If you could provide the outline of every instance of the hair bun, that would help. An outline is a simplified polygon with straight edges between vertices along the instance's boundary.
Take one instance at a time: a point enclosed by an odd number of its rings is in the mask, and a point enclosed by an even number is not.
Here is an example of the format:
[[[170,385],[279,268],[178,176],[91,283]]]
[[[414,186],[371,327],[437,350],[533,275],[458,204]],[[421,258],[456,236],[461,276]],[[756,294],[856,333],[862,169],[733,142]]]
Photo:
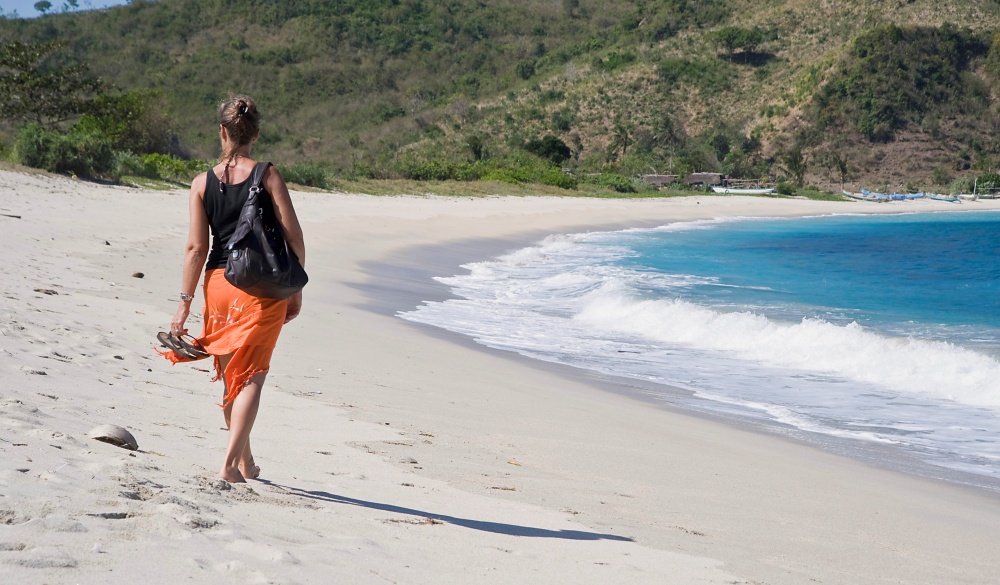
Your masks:
[[[245,95],[232,95],[220,104],[218,112],[220,125],[225,128],[228,135],[228,143],[223,145],[223,154],[219,161],[230,160],[235,147],[252,143],[259,135],[259,122],[260,114],[253,99]]]

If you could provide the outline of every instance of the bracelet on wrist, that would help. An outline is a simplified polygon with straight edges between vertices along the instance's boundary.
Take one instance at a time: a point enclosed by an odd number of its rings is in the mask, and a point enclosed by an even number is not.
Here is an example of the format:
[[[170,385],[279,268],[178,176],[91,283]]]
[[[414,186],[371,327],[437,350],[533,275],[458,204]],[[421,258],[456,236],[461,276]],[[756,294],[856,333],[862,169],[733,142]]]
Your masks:
[[[193,300],[193,295],[191,295],[181,292],[180,295],[180,300],[183,301],[188,302]]]

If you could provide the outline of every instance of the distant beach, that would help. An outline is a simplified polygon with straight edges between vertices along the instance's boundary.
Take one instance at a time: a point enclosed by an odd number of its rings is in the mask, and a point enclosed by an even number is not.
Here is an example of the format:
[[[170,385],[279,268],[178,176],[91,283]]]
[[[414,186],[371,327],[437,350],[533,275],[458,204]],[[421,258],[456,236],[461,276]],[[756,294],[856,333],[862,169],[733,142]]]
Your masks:
[[[153,354],[154,335],[170,321],[186,226],[186,191],[158,192],[81,182],[50,175],[0,171],[0,243],[8,254],[0,289],[0,572],[16,583],[105,583],[111,578],[195,583],[268,582],[434,583],[887,583],[995,583],[1000,576],[1000,498],[994,493],[880,468],[785,437],[646,402],[611,390],[608,376],[524,359],[394,315],[453,295],[430,277],[460,274],[458,267],[532,246],[550,234],[607,231],[727,217],[799,217],[832,214],[955,210],[956,204],[926,201],[884,205],[728,196],[630,200],[530,197],[379,197],[334,193],[293,193],[311,252],[303,315],[283,332],[265,390],[254,449],[264,480],[236,486],[214,479],[225,431],[207,364],[169,367]],[[88,431],[101,424],[119,424],[134,433],[140,449],[133,452],[88,438]],[[983,201],[976,209],[1000,209],[1000,204]]]

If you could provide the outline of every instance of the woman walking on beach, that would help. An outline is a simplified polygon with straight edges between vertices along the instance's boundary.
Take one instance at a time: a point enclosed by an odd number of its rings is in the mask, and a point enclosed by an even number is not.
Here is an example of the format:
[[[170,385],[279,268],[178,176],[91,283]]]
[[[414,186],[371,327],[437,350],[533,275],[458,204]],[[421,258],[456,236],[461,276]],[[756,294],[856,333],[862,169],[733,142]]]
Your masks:
[[[257,161],[250,158],[251,147],[259,135],[259,113],[253,100],[247,96],[235,96],[224,101],[219,107],[221,155],[219,165],[193,179],[189,196],[190,225],[182,273],[179,307],[171,323],[170,335],[161,334],[161,340],[175,351],[163,354],[174,363],[213,356],[216,378],[224,381],[223,411],[229,434],[224,463],[219,472],[220,478],[232,482],[241,482],[258,477],[261,469],[254,464],[249,438],[259,407],[262,388],[282,325],[298,316],[302,302],[301,291],[283,300],[255,297],[231,285],[224,276],[228,255],[225,248],[234,231],[251,186],[251,177]],[[272,212],[280,225],[289,247],[304,266],[305,254],[303,235],[286,185],[277,169],[268,166],[261,182],[263,190],[258,200],[266,215]],[[203,265],[204,269],[204,328],[202,337],[188,342],[185,326]]]

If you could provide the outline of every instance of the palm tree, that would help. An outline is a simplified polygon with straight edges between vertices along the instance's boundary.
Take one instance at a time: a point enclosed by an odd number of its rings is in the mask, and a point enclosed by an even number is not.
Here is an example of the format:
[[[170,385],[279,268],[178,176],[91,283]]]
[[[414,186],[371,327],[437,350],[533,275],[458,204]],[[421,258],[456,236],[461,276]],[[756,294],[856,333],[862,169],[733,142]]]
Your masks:
[[[613,160],[617,159],[618,151],[621,150],[621,158],[624,158],[631,143],[630,128],[620,119],[616,121],[611,133],[611,142],[609,146],[609,151],[613,156]]]
[[[804,157],[800,146],[797,145],[782,156],[782,161],[785,171],[794,178],[794,182],[798,187],[802,187],[804,183],[804,179],[808,166]]]
[[[847,161],[841,157],[839,153],[833,153],[831,156],[831,163],[838,173],[840,177],[842,191],[844,190],[844,186],[849,170]]]
[[[661,147],[668,149],[670,154],[668,167],[670,172],[673,173],[673,161],[677,146],[683,143],[685,136],[684,130],[680,122],[671,116],[664,116],[656,122],[655,129],[654,142]]]

